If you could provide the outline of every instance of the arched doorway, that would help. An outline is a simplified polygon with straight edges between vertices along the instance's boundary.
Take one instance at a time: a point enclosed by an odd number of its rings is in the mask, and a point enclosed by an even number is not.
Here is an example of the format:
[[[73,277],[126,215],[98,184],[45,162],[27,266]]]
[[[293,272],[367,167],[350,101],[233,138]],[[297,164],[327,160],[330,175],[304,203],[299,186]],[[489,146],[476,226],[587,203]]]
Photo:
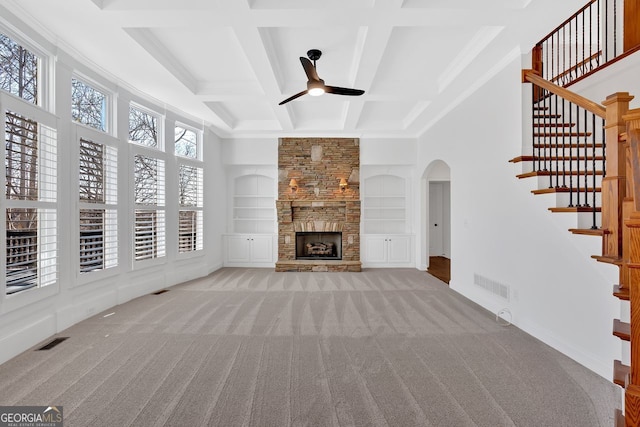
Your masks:
[[[427,167],[423,176],[424,199],[425,205],[423,218],[425,218],[423,231],[427,234],[424,239],[423,253],[426,258],[427,272],[448,284],[450,280],[451,246],[451,204],[450,167],[441,160],[436,160]]]

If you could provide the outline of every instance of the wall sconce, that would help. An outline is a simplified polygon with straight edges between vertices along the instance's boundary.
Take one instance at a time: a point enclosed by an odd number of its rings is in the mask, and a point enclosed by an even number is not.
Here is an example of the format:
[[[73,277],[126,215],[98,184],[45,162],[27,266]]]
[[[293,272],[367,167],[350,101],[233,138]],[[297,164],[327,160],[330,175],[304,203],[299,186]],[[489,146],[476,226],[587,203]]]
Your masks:
[[[347,189],[348,185],[348,184],[345,178],[341,178],[339,183],[340,191],[343,192]]]
[[[298,185],[296,179],[292,178],[289,183],[289,187],[290,187],[292,193],[297,191],[298,187]]]

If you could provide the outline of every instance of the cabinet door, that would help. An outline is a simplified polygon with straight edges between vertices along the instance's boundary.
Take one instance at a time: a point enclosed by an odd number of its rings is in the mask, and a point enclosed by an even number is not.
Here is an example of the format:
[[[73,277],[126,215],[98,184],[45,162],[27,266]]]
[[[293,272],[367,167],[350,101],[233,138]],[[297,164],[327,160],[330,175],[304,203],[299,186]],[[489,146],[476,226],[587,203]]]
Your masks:
[[[387,255],[389,264],[404,263],[409,263],[411,260],[411,236],[387,236]]]
[[[226,242],[226,261],[230,263],[245,263],[250,261],[251,251],[251,237],[248,235],[238,235],[234,236],[225,236]]]
[[[258,263],[266,263],[273,262],[273,243],[272,236],[251,236],[251,261]]]
[[[369,263],[386,263],[386,243],[387,237],[383,236],[371,235],[369,236],[363,236],[363,261]]]

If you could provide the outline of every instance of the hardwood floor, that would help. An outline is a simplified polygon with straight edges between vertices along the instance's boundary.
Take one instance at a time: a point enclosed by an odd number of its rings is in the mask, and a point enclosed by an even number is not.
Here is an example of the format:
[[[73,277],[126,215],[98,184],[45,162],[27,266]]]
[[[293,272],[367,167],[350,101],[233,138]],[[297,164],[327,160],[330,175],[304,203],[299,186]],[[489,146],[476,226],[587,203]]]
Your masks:
[[[429,258],[429,266],[427,270],[428,273],[449,284],[450,280],[450,259],[442,256],[433,256]]]

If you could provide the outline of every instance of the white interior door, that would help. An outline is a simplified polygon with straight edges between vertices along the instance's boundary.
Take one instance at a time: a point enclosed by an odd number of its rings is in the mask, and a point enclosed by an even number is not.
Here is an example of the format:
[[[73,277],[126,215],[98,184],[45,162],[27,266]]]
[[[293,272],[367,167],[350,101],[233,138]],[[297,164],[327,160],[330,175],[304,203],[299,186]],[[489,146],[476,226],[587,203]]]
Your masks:
[[[443,255],[444,251],[443,245],[444,241],[443,206],[443,182],[429,182],[429,256],[439,256]]]

